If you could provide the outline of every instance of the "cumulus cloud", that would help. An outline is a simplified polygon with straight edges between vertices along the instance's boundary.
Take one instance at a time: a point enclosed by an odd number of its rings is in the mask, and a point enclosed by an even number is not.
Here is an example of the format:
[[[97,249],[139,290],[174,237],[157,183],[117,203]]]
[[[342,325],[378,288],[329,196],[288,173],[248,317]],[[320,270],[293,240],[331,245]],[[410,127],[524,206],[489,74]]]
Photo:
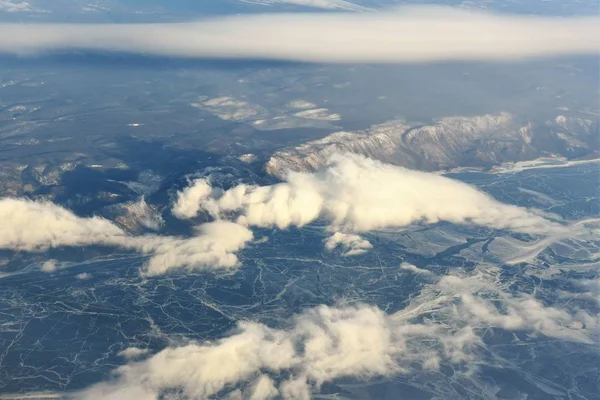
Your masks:
[[[177,199],[172,208],[172,212],[175,217],[182,219],[189,219],[197,216],[200,210],[200,201],[207,197],[211,194],[212,188],[206,179],[200,178],[191,182],[189,186],[177,193]]]
[[[93,276],[89,273],[81,273],[76,275],[76,278],[82,280],[86,280],[92,277]]]
[[[82,399],[110,398],[124,399],[134,394],[141,399],[154,399],[166,390],[174,390],[181,394],[181,398],[209,398],[214,397],[266,399],[278,396],[288,399],[307,399],[326,382],[345,377],[363,380],[425,370],[437,370],[442,363],[459,366],[479,359],[489,352],[482,337],[492,327],[513,331],[524,331],[576,342],[595,343],[589,338],[598,330],[597,318],[584,312],[547,306],[531,296],[504,292],[489,280],[474,276],[447,276],[423,287],[420,295],[412,299],[409,307],[390,316],[375,306],[364,305],[342,306],[320,306],[305,310],[292,319],[286,327],[273,328],[257,322],[243,321],[227,336],[213,342],[193,343],[177,347],[169,347],[142,361],[129,363],[115,370],[115,380],[94,385],[76,396]],[[500,357],[493,362],[502,362]]]
[[[224,221],[203,224],[198,227],[196,236],[189,238],[180,238],[148,235],[131,238],[125,245],[152,256],[147,263],[144,272],[148,275],[158,275],[163,274],[173,269],[211,269],[230,268],[238,266],[239,261],[235,253],[243,248],[253,237],[252,232],[245,227],[235,223]]]
[[[438,349],[432,351],[431,356],[446,359],[467,350],[476,338],[461,331],[441,338],[437,330],[418,324],[408,324],[393,320],[375,306],[358,305],[345,307],[320,306],[306,311],[296,317],[288,329],[274,329],[255,322],[240,322],[237,329],[231,335],[212,343],[194,343],[179,347],[167,348],[143,361],[130,363],[117,369],[115,381],[98,384],[78,394],[79,399],[92,399],[107,397],[114,399],[124,399],[134,394],[141,399],[154,399],[164,390],[179,390],[184,398],[207,398],[248,382],[254,382],[245,391],[252,399],[268,399],[280,393],[286,399],[308,399],[312,391],[323,383],[341,377],[366,378],[391,375],[423,359],[420,342],[425,339],[435,342]],[[272,377],[280,379],[282,375],[289,376],[277,388]]]
[[[0,52],[23,54],[48,51],[81,50],[126,52],[165,56],[289,60],[293,61],[354,63],[365,62],[422,62],[442,60],[507,60],[533,57],[578,54],[596,54],[600,49],[600,17],[555,17],[496,15],[488,13],[478,13],[446,7],[413,7],[387,12],[349,13],[239,15],[188,23],[126,24],[0,24]]]
[[[138,358],[148,353],[148,349],[143,349],[134,347],[130,347],[125,349],[118,353],[118,355],[127,359],[131,359]]]
[[[358,255],[368,252],[373,246],[369,241],[355,234],[349,234],[341,232],[336,232],[325,241],[325,248],[330,251],[339,246],[343,247],[345,250],[343,254],[345,256]]]
[[[432,272],[428,270],[420,268],[412,264],[404,262],[400,266],[401,269],[405,270],[410,271],[416,274],[428,275],[432,275]]]
[[[35,252],[65,246],[76,246],[99,245],[129,249],[151,255],[143,272],[148,275],[158,275],[173,269],[183,268],[192,269],[208,269],[229,268],[237,266],[239,262],[234,253],[243,248],[248,241],[252,240],[253,233],[245,227],[228,221],[218,221],[201,225],[197,229],[196,235],[188,238],[153,235],[131,236],[109,221],[100,217],[82,218],[63,208],[51,203],[8,198],[0,200],[0,220],[4,221],[0,234],[0,248]]]
[[[459,224],[472,224],[533,234],[542,234],[565,231],[564,227],[541,216],[537,212],[498,202],[490,196],[467,184],[435,174],[411,170],[386,164],[357,155],[333,155],[324,168],[314,173],[290,172],[284,182],[269,186],[240,185],[202,201],[202,207],[217,215],[238,214],[238,223],[261,227],[274,226],[285,228],[293,225],[301,227],[319,218],[327,219],[334,230],[362,232],[391,227],[402,227],[417,223],[431,224],[443,221]]]
[[[57,269],[57,264],[56,260],[52,259],[45,261],[41,266],[41,270],[42,272],[51,273],[56,271]]]

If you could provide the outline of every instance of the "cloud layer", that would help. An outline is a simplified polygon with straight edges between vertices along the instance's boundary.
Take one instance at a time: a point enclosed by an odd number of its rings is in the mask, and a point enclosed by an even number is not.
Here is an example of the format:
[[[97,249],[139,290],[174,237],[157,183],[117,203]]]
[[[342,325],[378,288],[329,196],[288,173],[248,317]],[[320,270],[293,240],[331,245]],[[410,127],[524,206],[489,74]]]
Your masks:
[[[268,59],[313,62],[417,62],[443,60],[506,60],[533,57],[575,54],[596,54],[600,49],[600,17],[556,18],[551,17],[496,15],[485,13],[477,13],[445,7],[421,7],[406,7],[391,12],[304,14],[275,14],[234,16],[191,23],[151,24],[0,24],[0,52],[23,54],[48,51],[79,50],[128,52],[164,56]]]
[[[140,400],[157,399],[159,394],[171,390],[177,399],[224,397],[228,394],[236,398],[269,399],[279,396],[286,399],[309,399],[323,383],[346,377],[362,380],[406,373],[437,371],[442,364],[450,364],[457,372],[474,364],[485,364],[485,357],[490,351],[482,337],[489,336],[489,328],[528,332],[521,341],[540,335],[593,345],[593,337],[599,326],[597,317],[575,307],[571,309],[546,306],[532,295],[507,293],[496,286],[499,270],[484,269],[485,276],[471,275],[464,276],[452,275],[439,278],[432,274],[433,283],[425,285],[407,308],[391,315],[374,306],[359,304],[355,305],[321,306],[305,310],[293,318],[284,327],[274,328],[252,321],[239,322],[237,328],[227,336],[213,342],[195,342],[165,349],[142,361],[131,362],[115,370],[114,379],[91,387],[75,396],[81,399],[95,399],[105,397],[118,400],[134,396]],[[499,355],[491,361],[494,366],[502,367],[502,359]],[[138,355],[140,349],[132,349],[121,353]]]
[[[243,248],[253,237],[252,232],[245,227],[235,223],[224,221],[217,221],[200,225],[197,229],[197,235],[190,238],[182,238],[153,235],[148,235],[133,237],[123,243],[122,247],[128,247],[152,256],[147,263],[144,272],[148,275],[158,275],[163,274],[173,269],[210,269],[231,268],[239,265],[239,261],[235,253]]]
[[[4,221],[0,234],[0,248],[34,252],[65,246],[73,247],[95,245],[124,248],[151,255],[143,272],[149,275],[163,274],[173,269],[197,269],[230,268],[240,265],[236,254],[254,237],[248,226],[287,228],[291,225],[301,227],[320,218],[328,221],[332,236],[325,240],[325,249],[332,250],[341,245],[345,255],[358,255],[371,249],[372,245],[356,233],[388,228],[399,228],[418,223],[431,224],[443,221],[459,224],[471,224],[537,235],[547,235],[547,240],[568,234],[569,228],[543,217],[539,212],[501,203],[468,185],[442,176],[388,165],[358,155],[333,155],[323,170],[313,173],[290,172],[286,182],[264,187],[241,184],[226,191],[212,188],[205,179],[197,179],[179,193],[171,211],[180,219],[194,218],[202,209],[213,215],[216,221],[198,226],[193,237],[160,236],[156,234],[132,235],[108,220],[98,217],[82,218],[63,208],[51,203],[9,198],[0,199],[0,220]]]
[[[402,227],[417,223],[431,224],[443,221],[459,224],[472,224],[533,234],[545,234],[565,231],[564,227],[541,216],[537,212],[498,202],[488,195],[467,184],[435,174],[411,170],[386,164],[357,155],[338,154],[331,157],[326,167],[315,173],[289,172],[286,182],[262,187],[241,184],[220,194],[216,190],[212,197],[202,197],[200,207],[214,214],[216,218],[237,216],[237,222],[245,225],[265,227],[276,226],[281,229],[292,225],[301,227],[320,218],[330,221],[330,229],[344,231],[363,232],[385,228]],[[345,242],[343,237],[333,239],[332,245]]]
[[[314,307],[304,311],[287,321],[284,326],[272,327],[256,321],[241,321],[233,332],[215,342],[193,342],[170,347],[148,356],[145,350],[132,348],[119,353],[128,361],[114,371],[113,379],[94,385],[72,397],[87,399],[97,398],[155,400],[166,393],[180,399],[222,397],[228,393],[239,397],[259,400],[280,397],[288,399],[309,399],[324,383],[347,377],[363,380],[406,373],[438,370],[443,363],[458,367],[483,359],[488,352],[483,336],[491,327],[513,332],[518,331],[591,345],[600,326],[598,316],[570,303],[547,305],[533,294],[508,292],[499,285],[502,268],[483,265],[468,273],[459,269],[453,275],[438,277],[432,272],[404,263],[399,268],[399,273],[419,275],[424,284],[405,309],[389,315],[377,307],[363,304]],[[180,198],[208,202],[212,210],[223,214],[236,213],[244,222],[253,221],[261,226],[303,224],[324,216],[338,227],[361,230],[425,221],[446,220],[459,223],[474,223],[526,232],[551,232],[562,227],[527,210],[503,204],[465,184],[437,175],[407,170],[357,156],[335,156],[324,170],[313,174],[291,173],[287,182],[267,187],[239,186],[221,193],[214,189],[200,191],[211,195],[191,196],[199,181],[193,182],[189,191],[180,191]],[[238,265],[236,252],[252,239],[252,232],[241,224],[220,220],[198,226],[195,236],[188,238],[153,235],[130,235],[109,221],[98,217],[81,218],[54,204],[15,199],[1,199],[0,218],[5,222],[0,233],[0,248],[36,251],[62,246],[106,245],[134,250],[151,255],[144,271],[150,275],[162,274],[174,268],[223,268]],[[359,236],[339,231],[327,240],[327,247],[346,246],[350,251],[368,249],[368,243]],[[194,202],[182,208],[197,212]],[[596,286],[592,283],[589,295],[596,293]]]
[[[373,248],[372,244],[367,240],[355,234],[351,234],[340,232],[336,232],[325,241],[325,248],[330,251],[334,250],[336,247],[341,246],[344,250],[343,256],[361,255]]]
[[[135,397],[140,400],[157,399],[159,393],[165,390],[180,390],[181,398],[208,398],[221,394],[222,390],[247,382],[253,382],[244,389],[245,398],[266,399],[279,395],[287,399],[309,399],[313,389],[328,381],[342,377],[365,378],[390,375],[423,358],[408,342],[428,338],[434,341],[439,338],[436,330],[417,324],[404,324],[391,319],[376,307],[359,305],[352,307],[335,307],[321,306],[307,310],[296,317],[289,329],[273,329],[257,322],[240,322],[236,331],[229,336],[213,343],[194,343],[179,347],[167,348],[146,360],[128,364],[115,370],[117,379],[112,382],[95,385],[76,396],[82,399],[95,399],[105,397],[117,400]],[[470,333],[460,332],[453,340],[440,339],[441,357],[459,353],[476,338]],[[283,372],[290,376],[277,387],[269,375],[276,376]]]
[[[239,0],[243,2],[264,5],[286,4],[298,6],[328,9],[335,9],[353,11],[366,11],[373,10],[344,0]]]
[[[149,275],[158,275],[177,268],[197,269],[230,268],[238,265],[238,260],[234,253],[244,247],[246,243],[252,239],[252,232],[243,226],[228,221],[218,221],[201,225],[197,229],[197,235],[190,238],[150,235],[131,236],[108,220],[97,217],[85,218],[79,217],[67,210],[51,203],[7,198],[0,200],[0,220],[4,221],[0,234],[0,248],[34,252],[44,251],[50,248],[98,245],[129,249],[151,255],[143,272]]]
[[[600,325],[599,315],[592,315],[581,309],[576,305],[571,309],[547,306],[541,301],[529,294],[518,293],[514,294],[500,290],[492,283],[478,276],[472,276],[467,278],[449,275],[440,279],[436,286],[441,293],[441,300],[457,299],[458,303],[453,310],[456,319],[461,319],[470,326],[476,328],[497,327],[510,331],[523,330],[541,333],[547,336],[577,342],[592,344],[596,343],[588,335],[592,332],[596,332]]]

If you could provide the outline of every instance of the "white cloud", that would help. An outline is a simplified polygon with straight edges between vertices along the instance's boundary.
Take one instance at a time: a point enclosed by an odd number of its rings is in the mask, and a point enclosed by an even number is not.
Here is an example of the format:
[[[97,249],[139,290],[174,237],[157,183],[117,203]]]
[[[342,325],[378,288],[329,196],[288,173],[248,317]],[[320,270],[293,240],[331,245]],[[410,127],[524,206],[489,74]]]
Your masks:
[[[34,10],[28,2],[17,2],[9,0],[0,0],[0,11],[9,12],[30,12]]]
[[[409,324],[393,320],[376,307],[359,305],[351,307],[333,307],[321,306],[307,310],[295,318],[288,329],[273,329],[256,322],[240,322],[237,329],[231,335],[212,343],[194,343],[179,347],[165,349],[144,361],[131,363],[116,369],[116,380],[92,386],[79,394],[78,398],[91,399],[106,397],[113,399],[124,399],[133,394],[153,400],[162,390],[179,389],[184,398],[209,398],[227,388],[254,381],[248,391],[250,398],[267,399],[280,392],[286,399],[308,399],[312,391],[323,383],[341,377],[366,378],[389,375],[409,368],[423,358],[420,342],[427,338],[429,344],[434,343],[429,356],[447,359],[466,351],[475,337],[466,335],[461,331],[456,334],[441,335],[437,329],[418,324]],[[282,372],[290,377],[277,389],[272,377],[280,378]]]
[[[88,273],[81,273],[76,275],[76,278],[82,280],[86,280],[92,277],[92,275]]]
[[[266,116],[268,113],[264,107],[254,104],[252,104],[244,100],[239,100],[226,96],[220,96],[212,99],[200,98],[198,102],[191,103],[191,106],[208,111],[223,120],[230,121],[246,121]]]
[[[125,349],[118,353],[118,355],[123,357],[127,359],[134,359],[142,356],[148,353],[148,349],[143,349],[134,347],[130,347]]]
[[[138,201],[133,201],[118,205],[123,210],[124,214],[116,218],[116,221],[120,223],[124,226],[133,231],[142,227],[156,231],[157,231],[164,225],[164,221],[159,210],[147,203],[143,195]]]
[[[365,7],[354,4],[354,3],[342,0],[240,0],[243,2],[263,5],[286,4],[308,7],[327,9],[336,9],[352,11],[367,11],[371,9]]]
[[[57,264],[56,260],[52,259],[45,261],[41,266],[41,270],[42,272],[51,273],[56,271],[57,269]]]
[[[401,269],[413,272],[413,273],[425,275],[430,275],[433,273],[430,271],[425,269],[419,268],[415,265],[404,262],[400,266]]]
[[[202,207],[217,216],[238,215],[238,223],[261,227],[274,226],[284,228],[293,225],[301,227],[319,218],[329,219],[332,229],[341,228],[346,231],[362,232],[391,227],[402,227],[417,223],[431,224],[443,221],[459,224],[472,224],[533,234],[546,234],[554,232],[564,232],[566,228],[539,215],[539,212],[501,203],[473,187],[461,182],[435,174],[411,170],[386,164],[356,155],[333,155],[324,168],[314,173],[290,172],[286,182],[264,187],[240,185],[202,201]]]
[[[24,251],[42,251],[52,247],[69,246],[82,246],[94,244],[118,245],[121,240],[126,239],[126,233],[106,219],[97,217],[87,218],[80,218],[63,208],[48,202],[36,202],[20,199],[6,198],[0,200],[0,220],[4,223],[0,233],[0,248],[5,248]]]
[[[247,164],[251,164],[256,162],[258,161],[258,157],[254,154],[250,153],[246,153],[238,157],[238,159],[242,162]]]
[[[341,245],[345,249],[344,256],[358,255],[368,252],[373,246],[369,241],[355,234],[349,234],[340,232],[336,232],[325,241],[325,248],[330,251]]]
[[[309,102],[305,100],[293,100],[287,104],[287,107],[291,108],[302,109],[306,109],[317,108],[316,104]]]
[[[258,378],[257,378],[251,389],[251,393],[248,400],[265,400],[273,398],[277,396],[279,392],[275,386],[275,382],[267,375],[262,375]]]
[[[490,351],[481,337],[491,327],[542,334],[566,340],[593,343],[589,336],[596,332],[598,324],[593,317],[583,312],[544,306],[541,302],[531,297],[506,293],[489,281],[478,276],[449,276],[424,287],[420,295],[412,299],[409,308],[389,316],[377,307],[364,305],[328,307],[320,306],[306,310],[292,319],[286,327],[275,329],[256,322],[244,321],[238,323],[238,328],[222,339],[213,342],[195,343],[165,349],[143,361],[129,363],[115,370],[115,380],[92,386],[76,396],[83,399],[109,398],[124,399],[133,394],[154,400],[164,390],[178,390],[183,398],[209,398],[218,394],[230,398],[268,399],[278,394],[287,399],[307,399],[326,382],[345,377],[361,380],[425,370],[437,370],[441,363],[452,364],[474,363]],[[502,363],[501,356],[493,362]]]
[[[309,119],[328,121],[339,121],[342,117],[338,114],[329,114],[328,109],[324,108],[319,108],[317,109],[311,109],[298,112],[294,114],[295,117]]]
[[[253,237],[252,232],[245,227],[231,222],[223,221],[217,221],[200,225],[197,230],[197,236],[189,238],[179,238],[160,236],[139,236],[131,239],[126,245],[143,252],[152,255],[145,267],[144,273],[151,276],[163,274],[173,269],[212,269],[231,268],[239,265],[239,261],[235,253],[243,248]]]
[[[110,216],[115,224],[129,233],[146,231],[147,230],[159,231],[165,223],[160,210],[155,206],[147,203],[145,199],[145,195],[141,195],[139,199],[112,205],[102,210],[103,215]]]
[[[33,52],[76,49],[81,50],[129,52],[166,56],[269,59],[314,62],[417,62],[443,60],[508,60],[534,57],[579,54],[596,54],[600,49],[600,17],[555,17],[499,15],[473,12],[445,7],[418,7],[405,8],[389,12],[345,13],[269,14],[232,16],[190,23],[122,24],[0,24],[0,52],[24,54]]]
[[[177,199],[172,208],[172,212],[175,217],[182,219],[192,218],[197,216],[200,210],[200,201],[211,195],[212,189],[207,180],[200,178],[195,180],[187,187],[183,190],[177,193]]]
[[[600,326],[598,315],[592,315],[587,312],[576,307],[571,309],[552,306],[546,306],[539,300],[529,294],[521,293],[511,293],[501,290],[490,281],[495,275],[488,273],[489,277],[485,278],[477,275],[468,277],[452,276],[443,277],[437,284],[443,299],[456,298],[460,302],[453,307],[454,319],[459,319],[473,327],[479,328],[498,327],[509,331],[524,330],[542,333],[547,336],[572,341],[593,344],[594,342],[589,336],[590,332],[595,332]]]
[[[201,225],[197,229],[197,235],[190,238],[151,235],[131,236],[109,221],[98,217],[82,218],[59,206],[45,202],[37,202],[21,199],[0,199],[0,220],[4,221],[0,235],[0,248],[24,251],[44,251],[50,248],[98,245],[123,248],[142,252],[151,255],[142,273],[149,275],[158,275],[173,269],[183,268],[190,269],[212,269],[236,267],[239,263],[235,252],[243,248],[245,244],[252,239],[252,232],[243,226],[228,221],[218,221]]]

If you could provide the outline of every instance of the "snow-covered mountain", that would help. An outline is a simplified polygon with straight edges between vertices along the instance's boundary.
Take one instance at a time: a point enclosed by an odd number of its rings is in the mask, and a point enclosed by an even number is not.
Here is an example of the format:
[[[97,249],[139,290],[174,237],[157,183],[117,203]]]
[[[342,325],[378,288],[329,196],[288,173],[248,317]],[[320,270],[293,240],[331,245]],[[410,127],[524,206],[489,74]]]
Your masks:
[[[507,113],[469,117],[451,117],[439,119],[429,124],[409,123],[403,120],[396,120],[373,126],[369,130],[350,132],[337,132],[318,140],[311,141],[296,147],[284,149],[273,154],[266,164],[266,171],[271,175],[282,177],[287,170],[302,171],[312,171],[324,165],[331,154],[338,152],[349,152],[363,155],[397,165],[424,170],[441,170],[469,166],[490,167],[504,162],[529,160],[542,156],[560,155],[570,157],[580,157],[597,151],[598,124],[596,120],[559,115],[553,120],[538,124],[524,122]]]

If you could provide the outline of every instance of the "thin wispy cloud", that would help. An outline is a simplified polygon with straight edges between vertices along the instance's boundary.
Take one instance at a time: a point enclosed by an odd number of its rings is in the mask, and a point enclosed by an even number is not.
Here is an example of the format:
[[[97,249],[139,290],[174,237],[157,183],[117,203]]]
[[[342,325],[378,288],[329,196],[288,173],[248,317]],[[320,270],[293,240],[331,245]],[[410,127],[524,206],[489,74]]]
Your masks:
[[[188,23],[124,24],[0,24],[0,52],[20,54],[71,50],[108,51],[164,56],[282,60],[312,62],[352,63],[371,62],[395,63],[452,60],[512,60],[536,57],[578,54],[596,54],[600,49],[600,17],[554,17],[499,15],[441,7],[420,7],[404,8],[386,12],[302,14],[274,14],[233,16]]]
[[[352,11],[368,11],[372,9],[344,0],[240,0],[241,2],[267,6],[282,4],[305,7],[335,10],[334,9]]]

